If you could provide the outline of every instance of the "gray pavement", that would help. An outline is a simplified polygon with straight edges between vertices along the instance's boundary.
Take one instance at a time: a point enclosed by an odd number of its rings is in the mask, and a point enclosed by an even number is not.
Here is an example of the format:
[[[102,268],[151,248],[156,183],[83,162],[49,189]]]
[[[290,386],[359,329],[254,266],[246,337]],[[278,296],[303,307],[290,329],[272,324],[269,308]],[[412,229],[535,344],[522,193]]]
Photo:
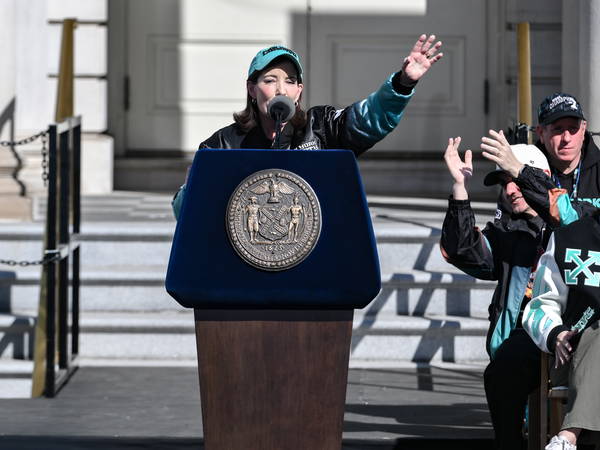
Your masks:
[[[192,367],[81,367],[55,399],[0,399],[0,449],[202,449],[202,426],[197,371]],[[430,448],[491,449],[492,432],[483,390],[482,367],[473,366],[443,365],[389,369],[351,369],[349,374],[344,431],[344,449],[421,449]]]

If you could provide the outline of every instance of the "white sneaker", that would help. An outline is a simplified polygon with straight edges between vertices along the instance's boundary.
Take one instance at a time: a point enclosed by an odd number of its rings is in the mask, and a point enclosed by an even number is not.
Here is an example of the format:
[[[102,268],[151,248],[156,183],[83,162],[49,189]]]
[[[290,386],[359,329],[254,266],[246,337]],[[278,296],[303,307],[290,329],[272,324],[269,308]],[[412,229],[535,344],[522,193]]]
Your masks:
[[[549,443],[545,448],[545,450],[576,450],[577,446],[572,444],[566,439],[561,436],[557,435],[553,437]]]

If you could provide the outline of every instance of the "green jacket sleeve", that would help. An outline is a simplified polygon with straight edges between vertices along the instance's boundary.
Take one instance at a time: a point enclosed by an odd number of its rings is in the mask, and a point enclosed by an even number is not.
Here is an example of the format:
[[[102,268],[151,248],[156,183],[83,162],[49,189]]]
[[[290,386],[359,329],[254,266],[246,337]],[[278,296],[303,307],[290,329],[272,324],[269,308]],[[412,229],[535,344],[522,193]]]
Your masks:
[[[176,193],[173,198],[171,202],[171,204],[175,218],[178,220],[179,218],[180,213],[183,201],[185,194],[186,185],[184,183]]]

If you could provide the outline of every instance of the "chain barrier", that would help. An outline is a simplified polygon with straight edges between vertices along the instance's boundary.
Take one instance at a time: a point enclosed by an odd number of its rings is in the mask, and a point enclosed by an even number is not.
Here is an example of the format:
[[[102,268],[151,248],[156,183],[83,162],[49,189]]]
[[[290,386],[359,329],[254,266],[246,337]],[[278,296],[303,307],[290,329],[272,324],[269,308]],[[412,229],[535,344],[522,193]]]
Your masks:
[[[10,260],[0,259],[0,265],[16,266],[25,267],[39,265],[44,265],[58,260],[62,257],[59,250],[50,250],[45,252],[43,259],[39,260]]]
[[[48,132],[43,132],[40,137],[41,137],[42,147],[41,151],[42,159],[41,165],[42,173],[41,177],[43,181],[45,187],[47,187],[49,177],[48,172],[48,150],[47,146],[48,140]]]
[[[41,139],[42,147],[41,151],[42,159],[41,168],[42,166],[42,172],[41,177],[44,183],[44,187],[47,187],[48,177],[48,150],[47,146],[48,142],[48,132],[49,131],[45,130],[17,141],[4,140],[0,140],[0,147],[7,147],[12,148],[18,146],[29,144],[37,140],[38,138]]]
[[[42,136],[47,135],[48,132],[45,130],[38,133],[20,140],[16,141],[0,140],[0,146],[7,147],[18,146],[28,144],[34,141]]]
[[[0,147],[8,147],[12,149],[14,147],[29,144],[41,138],[42,147],[41,151],[42,161],[41,163],[42,171],[41,177],[44,183],[44,186],[47,187],[48,177],[48,131],[46,130],[16,141],[4,140],[0,140]],[[0,265],[27,267],[28,266],[41,265],[45,265],[60,259],[60,253],[59,250],[47,251],[42,260],[20,260],[0,259]]]

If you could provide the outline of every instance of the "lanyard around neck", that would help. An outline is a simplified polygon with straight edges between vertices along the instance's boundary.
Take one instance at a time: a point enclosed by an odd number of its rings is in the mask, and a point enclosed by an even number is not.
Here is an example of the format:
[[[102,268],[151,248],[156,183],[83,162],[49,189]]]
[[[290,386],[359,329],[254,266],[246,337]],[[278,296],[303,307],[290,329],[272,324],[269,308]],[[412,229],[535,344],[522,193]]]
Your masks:
[[[581,170],[582,158],[581,158],[577,167],[574,171],[573,176],[574,181],[572,191],[570,195],[570,199],[577,199],[577,194],[580,177]],[[561,184],[555,171],[553,171],[553,180],[558,188],[562,188]]]

